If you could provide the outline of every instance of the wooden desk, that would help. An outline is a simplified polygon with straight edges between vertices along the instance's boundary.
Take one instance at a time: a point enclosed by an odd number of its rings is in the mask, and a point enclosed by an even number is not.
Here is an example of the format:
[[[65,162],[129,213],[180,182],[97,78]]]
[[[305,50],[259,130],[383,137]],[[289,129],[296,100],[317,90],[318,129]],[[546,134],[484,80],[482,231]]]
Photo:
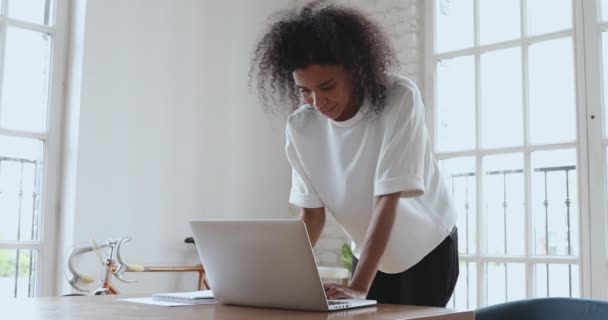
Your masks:
[[[80,320],[99,319],[110,320],[114,319],[127,320],[144,319],[149,320],[172,319],[186,320],[219,319],[223,320],[242,319],[293,319],[297,320],[302,319],[310,320],[323,319],[364,319],[387,320],[399,319],[454,320],[474,320],[474,313],[470,311],[460,312],[448,309],[393,305],[380,304],[376,306],[342,311],[328,312],[310,312],[286,310],[232,306],[228,306],[220,304],[174,307],[165,307],[132,303],[116,300],[120,298],[131,297],[142,297],[146,295],[131,295],[105,296],[68,297],[41,298],[16,300],[8,299],[0,299],[0,319],[13,320],[53,320],[58,319],[67,320],[76,319]]]

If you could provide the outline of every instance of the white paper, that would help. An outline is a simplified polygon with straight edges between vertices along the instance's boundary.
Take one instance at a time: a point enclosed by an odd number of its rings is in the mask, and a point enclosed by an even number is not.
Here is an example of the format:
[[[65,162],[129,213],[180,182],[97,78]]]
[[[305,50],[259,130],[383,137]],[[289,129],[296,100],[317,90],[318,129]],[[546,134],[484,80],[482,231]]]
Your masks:
[[[151,297],[143,297],[141,298],[135,298],[117,299],[119,300],[128,302],[146,304],[171,307],[174,306],[191,306],[203,304],[212,304],[216,303],[216,299],[207,299],[203,302],[197,302],[197,304],[193,304],[176,302],[172,302],[160,300],[156,300]]]
[[[160,293],[152,294],[153,297],[165,300],[182,299],[192,300],[207,299],[213,299],[214,297],[212,290],[202,290],[204,291],[184,292]]]

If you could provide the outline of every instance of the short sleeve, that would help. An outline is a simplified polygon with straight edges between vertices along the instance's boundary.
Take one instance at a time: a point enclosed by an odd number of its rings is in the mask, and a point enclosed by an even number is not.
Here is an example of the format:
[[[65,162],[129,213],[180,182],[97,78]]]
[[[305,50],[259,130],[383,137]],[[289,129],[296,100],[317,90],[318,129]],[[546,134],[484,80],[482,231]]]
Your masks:
[[[376,196],[400,192],[416,196],[424,195],[425,189],[424,177],[425,163],[428,156],[425,149],[427,145],[428,135],[424,121],[424,106],[417,88],[408,86],[404,90],[402,97],[395,102],[399,105],[390,106],[389,115],[386,120],[386,129],[375,174],[374,185],[374,195]]]
[[[306,174],[301,162],[296,148],[294,144],[292,133],[288,122],[286,129],[286,145],[285,147],[288,160],[292,168],[292,184],[289,198],[289,202],[301,208],[314,208],[325,207],[318,197],[309,179]]]

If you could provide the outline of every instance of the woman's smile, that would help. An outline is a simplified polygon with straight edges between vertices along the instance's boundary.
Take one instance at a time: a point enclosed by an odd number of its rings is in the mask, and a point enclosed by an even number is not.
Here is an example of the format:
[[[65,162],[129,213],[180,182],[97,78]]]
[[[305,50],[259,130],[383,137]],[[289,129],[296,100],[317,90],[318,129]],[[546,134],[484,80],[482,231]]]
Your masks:
[[[332,106],[328,108],[324,109],[319,108],[319,112],[320,110],[323,114],[327,115],[331,113],[335,108],[335,105]]]

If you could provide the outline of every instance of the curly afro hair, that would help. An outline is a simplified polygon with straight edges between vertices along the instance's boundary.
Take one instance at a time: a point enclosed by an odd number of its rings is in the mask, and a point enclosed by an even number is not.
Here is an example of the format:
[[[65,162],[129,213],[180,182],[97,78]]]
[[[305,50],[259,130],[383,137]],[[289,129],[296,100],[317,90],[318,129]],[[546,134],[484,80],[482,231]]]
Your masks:
[[[325,1],[313,1],[298,11],[293,10],[280,13],[281,18],[270,26],[270,30],[258,42],[252,60],[249,74],[250,84],[255,77],[260,98],[266,111],[273,111],[267,106],[271,101],[276,105],[290,101],[292,105],[289,111],[293,111],[301,104],[299,94],[292,75],[293,71],[311,64],[341,65],[349,74],[352,81],[355,101],[367,100],[372,111],[379,112],[383,107],[387,85],[387,72],[397,63],[394,52],[386,36],[378,26],[362,13],[354,9],[333,5],[325,5]]]

